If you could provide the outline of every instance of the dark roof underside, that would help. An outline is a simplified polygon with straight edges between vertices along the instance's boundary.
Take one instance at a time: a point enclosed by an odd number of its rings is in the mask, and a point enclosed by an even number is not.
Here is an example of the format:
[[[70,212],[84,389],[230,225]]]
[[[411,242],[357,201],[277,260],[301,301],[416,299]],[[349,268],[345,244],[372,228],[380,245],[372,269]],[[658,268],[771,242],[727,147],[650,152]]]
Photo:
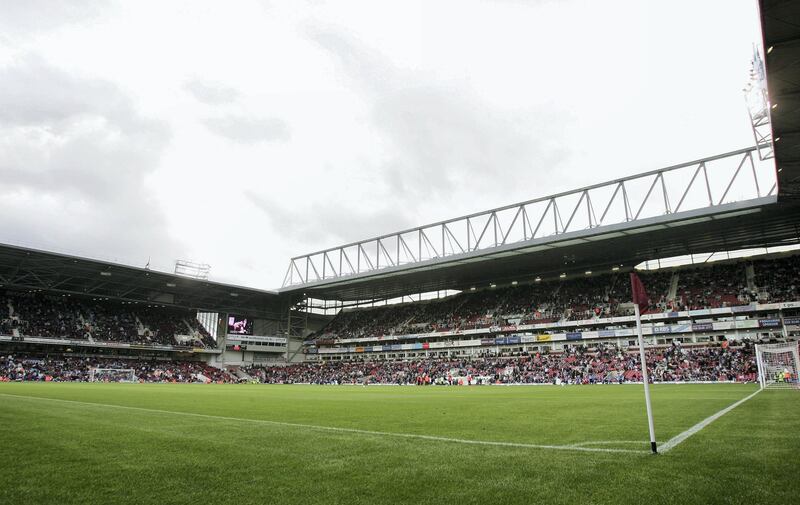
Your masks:
[[[204,310],[222,313],[235,313],[271,319],[280,317],[281,309],[288,298],[277,293],[183,277],[178,275],[55,253],[0,244],[0,287],[48,291]]]
[[[760,7],[762,30],[764,42],[768,90],[771,103],[776,106],[771,112],[772,131],[775,141],[775,156],[779,181],[779,199],[784,200],[800,200],[800,2],[793,0],[760,0]]]

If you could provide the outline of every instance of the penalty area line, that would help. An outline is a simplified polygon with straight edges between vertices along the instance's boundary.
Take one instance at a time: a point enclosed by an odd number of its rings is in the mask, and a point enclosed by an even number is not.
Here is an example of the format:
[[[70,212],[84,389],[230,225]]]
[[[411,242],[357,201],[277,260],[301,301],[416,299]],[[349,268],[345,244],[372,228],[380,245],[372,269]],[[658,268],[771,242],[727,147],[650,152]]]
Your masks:
[[[690,437],[702,430],[710,424],[735,408],[749,400],[758,394],[762,390],[760,389],[710,416],[669,440],[658,448],[660,452],[665,453],[670,451]]]
[[[629,449],[598,447],[587,447],[571,445],[555,445],[464,439],[430,435],[407,433],[387,432],[368,430],[267,420],[242,418],[198,413],[174,411],[130,406],[31,396],[0,393],[1,397],[40,401],[46,401],[103,408],[108,408],[143,412],[148,413],[190,417],[235,422],[304,429],[308,430],[344,433],[387,438],[397,438],[433,441],[471,445],[507,447],[514,448],[587,452],[649,454],[649,451]]]

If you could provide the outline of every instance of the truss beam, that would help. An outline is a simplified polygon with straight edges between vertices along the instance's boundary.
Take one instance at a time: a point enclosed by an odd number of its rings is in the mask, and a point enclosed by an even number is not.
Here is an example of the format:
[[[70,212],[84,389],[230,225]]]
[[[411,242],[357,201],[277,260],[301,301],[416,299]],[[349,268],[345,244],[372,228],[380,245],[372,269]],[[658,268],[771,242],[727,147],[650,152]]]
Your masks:
[[[771,187],[767,196],[774,194],[778,186],[773,161],[764,161],[759,154],[759,145],[723,154],[647,172],[586,187],[356,242],[292,258],[285,277],[283,287],[293,287],[411,264],[485,251],[512,244],[584,230],[593,230],[617,224],[634,222],[649,218],[715,207],[726,204],[761,198],[761,187]],[[602,210],[599,220],[595,209]],[[750,170],[752,177],[741,174]]]

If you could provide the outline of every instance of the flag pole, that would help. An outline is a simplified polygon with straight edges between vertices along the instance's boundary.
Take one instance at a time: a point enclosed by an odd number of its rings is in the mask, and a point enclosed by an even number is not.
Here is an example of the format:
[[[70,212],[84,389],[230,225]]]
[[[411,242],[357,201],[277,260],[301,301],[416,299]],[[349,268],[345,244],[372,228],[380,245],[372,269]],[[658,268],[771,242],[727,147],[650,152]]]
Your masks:
[[[634,304],[640,355],[642,375],[643,380],[649,431],[651,448],[653,454],[657,454],[657,447],[655,435],[653,418],[649,386],[646,358],[642,330],[640,308],[637,302]]]

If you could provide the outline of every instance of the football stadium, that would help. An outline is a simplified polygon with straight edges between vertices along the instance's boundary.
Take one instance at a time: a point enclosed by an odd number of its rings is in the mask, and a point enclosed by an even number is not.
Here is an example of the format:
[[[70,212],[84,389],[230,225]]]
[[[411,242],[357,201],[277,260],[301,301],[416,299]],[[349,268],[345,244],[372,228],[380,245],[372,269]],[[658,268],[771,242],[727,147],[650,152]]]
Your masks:
[[[759,0],[758,21],[763,39],[755,43],[741,109],[751,126],[753,143],[734,150],[559,192],[530,190],[531,199],[398,230],[381,224],[379,234],[294,257],[274,267],[284,273],[281,287],[267,290],[214,280],[206,263],[179,259],[171,270],[98,259],[104,251],[76,254],[9,243],[0,244],[0,445],[0,504],[369,503],[697,503],[788,504],[800,502],[800,346],[800,2]]]

